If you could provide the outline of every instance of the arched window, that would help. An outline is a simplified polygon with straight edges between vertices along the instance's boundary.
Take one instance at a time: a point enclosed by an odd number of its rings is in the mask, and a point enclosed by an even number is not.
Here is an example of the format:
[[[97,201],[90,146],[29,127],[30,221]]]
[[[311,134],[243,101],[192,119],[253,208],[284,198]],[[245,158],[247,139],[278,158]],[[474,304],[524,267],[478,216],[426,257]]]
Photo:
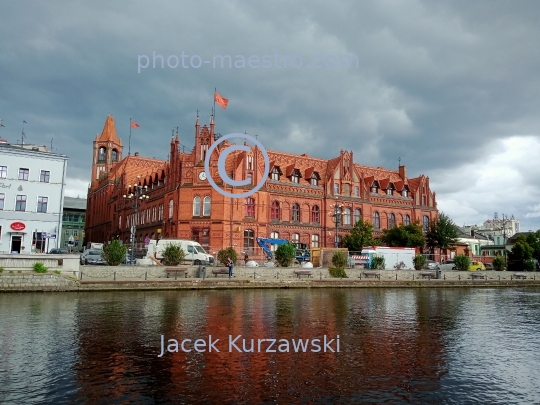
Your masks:
[[[361,217],[361,210],[359,209],[355,209],[354,214],[354,224],[355,224],[360,221]]]
[[[113,149],[112,152],[112,160],[113,162],[117,162],[118,160],[118,153],[116,149]]]
[[[319,235],[317,235],[315,234],[311,236],[311,248],[318,248],[319,246]]]
[[[404,221],[404,225],[410,225],[410,217],[409,215],[405,215]]]
[[[379,230],[380,228],[380,217],[379,213],[375,211],[373,214],[373,226],[375,230]]]
[[[390,229],[396,226],[396,223],[395,216],[393,213],[389,215],[388,220],[388,228],[390,228]]]
[[[271,219],[274,220],[280,220],[280,205],[278,201],[273,201],[271,207]]]
[[[270,237],[270,238],[275,239],[279,239],[279,232],[271,232]],[[270,249],[273,253],[276,250],[278,245],[272,244],[270,244]]]
[[[98,159],[99,162],[105,162],[106,158],[106,149],[103,147],[102,146],[99,150]]]
[[[251,197],[247,197],[249,198],[246,198],[245,207],[245,216],[248,217],[254,218],[255,216],[255,199]]]
[[[172,219],[173,217],[173,211],[174,203],[172,199],[169,202],[169,219]]]
[[[210,216],[211,203],[211,199],[209,196],[205,196],[203,202],[203,216]]]
[[[311,210],[311,222],[315,223],[319,223],[320,221],[320,211],[318,206],[316,205],[314,205]]]
[[[423,230],[425,233],[428,232],[429,226],[429,217],[427,216],[423,216]]]
[[[193,216],[200,216],[200,208],[201,200],[199,196],[196,196],[193,200]]]
[[[343,225],[351,225],[351,209],[349,208],[345,208],[343,212]]]
[[[291,242],[294,244],[296,244],[300,242],[300,235],[297,233],[293,233],[291,238]]]
[[[300,220],[300,207],[298,203],[294,203],[292,207],[292,221],[299,222]]]

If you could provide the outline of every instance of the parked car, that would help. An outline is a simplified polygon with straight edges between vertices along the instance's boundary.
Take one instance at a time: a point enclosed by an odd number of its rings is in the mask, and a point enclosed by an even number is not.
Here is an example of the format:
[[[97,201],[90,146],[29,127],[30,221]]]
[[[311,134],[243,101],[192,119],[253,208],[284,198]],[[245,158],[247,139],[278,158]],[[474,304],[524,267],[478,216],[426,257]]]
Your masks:
[[[89,265],[106,265],[107,263],[102,257],[102,250],[88,250],[88,252],[85,257],[84,260],[84,264]]]
[[[129,265],[135,265],[137,264],[137,260],[134,256],[132,260],[130,253],[127,253],[125,258],[122,264]]]
[[[441,270],[455,270],[457,269],[454,261],[452,260],[447,260],[440,264],[439,266]]]
[[[470,265],[469,266],[468,270],[471,271],[486,270],[486,268],[484,264],[482,262],[472,261]]]
[[[49,254],[69,254],[69,251],[67,249],[63,248],[54,248],[49,251]]]
[[[486,263],[484,264],[486,269],[487,270],[494,270],[494,267],[492,263]]]
[[[425,264],[424,265],[424,269],[432,270],[436,270],[439,269],[439,265],[435,261],[431,260],[426,260]]]

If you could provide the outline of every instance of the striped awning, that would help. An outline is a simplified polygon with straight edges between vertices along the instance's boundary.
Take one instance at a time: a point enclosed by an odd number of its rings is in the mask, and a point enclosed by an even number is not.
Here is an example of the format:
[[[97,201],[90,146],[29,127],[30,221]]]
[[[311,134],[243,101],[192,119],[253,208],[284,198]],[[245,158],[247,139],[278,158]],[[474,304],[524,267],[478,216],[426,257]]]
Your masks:
[[[369,260],[369,256],[367,255],[351,255],[351,259],[356,260]]]

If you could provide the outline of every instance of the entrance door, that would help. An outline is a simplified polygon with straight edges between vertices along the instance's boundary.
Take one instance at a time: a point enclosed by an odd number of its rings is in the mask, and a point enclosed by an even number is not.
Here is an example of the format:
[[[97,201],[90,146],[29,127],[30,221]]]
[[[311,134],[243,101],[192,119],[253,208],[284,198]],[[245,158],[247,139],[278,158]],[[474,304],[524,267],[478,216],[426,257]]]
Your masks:
[[[20,253],[21,249],[22,241],[22,236],[19,236],[13,235],[11,239],[11,253]]]

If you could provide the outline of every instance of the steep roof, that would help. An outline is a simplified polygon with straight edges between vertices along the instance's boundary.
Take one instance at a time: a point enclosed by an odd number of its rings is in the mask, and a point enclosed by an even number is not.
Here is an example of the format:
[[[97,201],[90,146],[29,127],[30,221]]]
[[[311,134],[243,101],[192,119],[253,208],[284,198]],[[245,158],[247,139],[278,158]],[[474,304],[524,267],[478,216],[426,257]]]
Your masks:
[[[117,136],[116,130],[114,122],[114,118],[110,115],[108,115],[101,135],[98,139],[98,141],[107,142],[109,141],[115,143],[122,146],[122,142]]]

